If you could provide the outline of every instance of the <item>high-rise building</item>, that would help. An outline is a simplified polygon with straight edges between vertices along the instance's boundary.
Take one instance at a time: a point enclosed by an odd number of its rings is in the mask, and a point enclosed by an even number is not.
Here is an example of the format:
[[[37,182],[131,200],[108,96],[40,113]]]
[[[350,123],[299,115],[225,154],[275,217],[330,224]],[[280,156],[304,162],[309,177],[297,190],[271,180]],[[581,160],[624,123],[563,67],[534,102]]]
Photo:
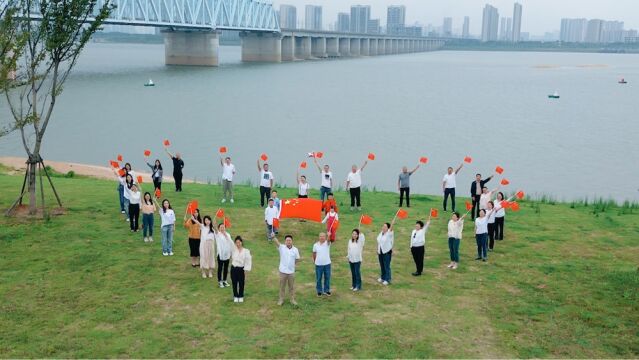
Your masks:
[[[342,33],[350,32],[350,14],[348,13],[338,13],[337,25],[337,29],[335,29],[339,32],[344,32]]]
[[[445,37],[452,37],[452,18],[450,17],[445,17],[443,20],[442,36]]]
[[[291,5],[280,5],[279,15],[280,17],[280,28],[295,29],[297,26],[297,20],[296,7]]]
[[[368,33],[368,25],[370,18],[370,14],[371,8],[367,5],[352,5],[351,8],[350,27],[350,31],[354,33]]]
[[[404,34],[407,36],[420,37],[423,35],[423,28],[420,26],[415,25],[413,26],[405,26],[404,30]]]
[[[322,30],[323,26],[322,25],[322,6],[310,5],[306,5],[305,10],[305,29],[310,30]]]
[[[500,41],[511,41],[513,32],[512,29],[512,18],[508,17],[509,18],[501,18],[500,21],[500,32],[499,37]]]
[[[469,30],[469,21],[470,21],[468,16],[465,16],[464,19],[462,31],[462,38],[466,38],[465,39],[470,37]]]
[[[569,19],[565,18],[561,20],[560,37],[561,42],[580,43],[585,41],[585,37],[587,26],[587,19]]]
[[[380,34],[381,32],[381,30],[380,19],[370,19],[368,22],[367,29],[367,33],[372,34]]]
[[[601,38],[601,42],[606,43],[616,43],[624,41],[624,22],[618,21],[604,21],[603,25]]]
[[[405,26],[405,21],[406,7],[402,5],[392,5],[387,7],[387,33],[392,35],[399,34],[403,34]]]
[[[498,36],[499,14],[497,8],[494,7],[487,3],[483,11],[482,26],[482,31],[481,42],[498,41]]]
[[[604,21],[599,19],[593,19],[588,21],[586,30],[585,41],[587,43],[598,43],[602,42],[602,33]]]
[[[518,3],[515,3],[514,6],[513,18],[512,23],[512,34],[511,39],[513,42],[517,42],[521,41],[521,32],[522,10],[522,5]]]

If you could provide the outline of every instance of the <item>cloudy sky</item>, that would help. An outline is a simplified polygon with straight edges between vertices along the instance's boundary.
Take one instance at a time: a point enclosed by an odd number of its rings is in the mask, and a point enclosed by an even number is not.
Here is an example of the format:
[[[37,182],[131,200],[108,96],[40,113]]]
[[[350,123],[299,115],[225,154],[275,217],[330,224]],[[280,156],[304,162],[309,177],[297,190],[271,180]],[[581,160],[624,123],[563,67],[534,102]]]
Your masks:
[[[453,17],[453,28],[461,28],[464,15],[471,17],[471,33],[478,34],[481,30],[481,22],[482,10],[485,4],[489,3],[498,8],[501,16],[512,16],[514,0],[360,0],[272,0],[277,9],[280,4],[290,4],[298,7],[298,20],[303,20],[303,7],[307,4],[322,5],[324,27],[336,21],[337,12],[348,12],[351,4],[372,5],[372,18],[381,18],[384,25],[386,21],[386,7],[391,4],[398,4],[407,6],[407,24],[418,22],[441,27],[443,17]],[[594,18],[625,21],[625,28],[639,29],[639,0],[519,0],[523,7],[522,31],[540,35],[548,31],[558,30],[560,25],[560,19],[564,17]]]

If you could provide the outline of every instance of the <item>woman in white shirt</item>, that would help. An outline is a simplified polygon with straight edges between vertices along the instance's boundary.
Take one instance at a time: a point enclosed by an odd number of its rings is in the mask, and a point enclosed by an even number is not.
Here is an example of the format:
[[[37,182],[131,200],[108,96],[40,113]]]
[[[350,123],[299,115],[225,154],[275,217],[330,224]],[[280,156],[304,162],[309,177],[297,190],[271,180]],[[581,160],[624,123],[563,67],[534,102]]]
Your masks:
[[[504,230],[505,214],[505,210],[502,205],[502,203],[504,200],[504,195],[502,192],[498,192],[496,201],[494,201],[496,210],[495,219],[495,240],[503,240]]]
[[[428,220],[425,225],[421,220],[416,222],[415,228],[412,232],[410,240],[410,247],[412,256],[416,266],[416,271],[411,274],[414,276],[419,276],[423,273],[425,250],[425,236],[427,232],[431,221],[430,216]]]
[[[489,240],[488,251],[492,252],[494,248],[495,233],[496,209],[493,201],[489,201],[487,205],[487,209],[490,213],[490,215],[487,215],[488,219],[487,224],[488,234]]]
[[[475,229],[477,248],[478,252],[478,256],[475,260],[487,261],[488,234],[488,223],[489,217],[494,210],[487,211],[481,208],[479,215],[479,217],[475,219]]]
[[[352,277],[352,283],[351,290],[355,292],[361,290],[362,285],[361,274],[361,267],[364,243],[365,243],[365,235],[361,233],[359,229],[354,229],[352,232],[352,236],[350,241],[348,242],[347,253],[347,259],[348,259]]]
[[[130,228],[131,232],[138,232],[138,225],[140,210],[141,194],[136,183],[134,181],[131,173],[127,173],[123,179],[114,168],[113,170],[123,190],[124,203],[126,211],[127,219],[126,219],[130,224]]]
[[[459,261],[459,248],[462,237],[463,227],[464,223],[464,219],[467,213],[463,216],[460,217],[460,214],[457,212],[453,212],[451,219],[448,223],[448,240],[450,255],[451,263],[446,267],[453,269],[457,269]]]
[[[176,219],[175,214],[170,204],[169,200],[164,199],[158,211],[161,219],[161,224],[162,246],[163,256],[174,256],[172,249],[173,243],[173,237],[175,229],[175,223]]]
[[[216,248],[215,227],[211,217],[207,215],[203,219],[203,223],[201,223],[192,215],[191,219],[201,227],[199,248],[200,260],[200,267],[202,278],[213,278],[213,269],[215,268]]]
[[[239,303],[244,303],[245,273],[252,270],[252,258],[249,249],[243,248],[243,240],[240,236],[236,236],[235,239],[231,254],[231,276],[234,298],[234,302]]]
[[[227,281],[228,270],[233,246],[233,242],[230,234],[226,230],[224,223],[220,223],[218,226],[218,230],[215,235],[217,254],[217,259],[218,265],[217,272],[217,276],[219,287],[222,288],[230,286]]]
[[[392,256],[392,251],[394,243],[394,234],[393,229],[394,219],[392,223],[384,223],[382,227],[381,231],[377,237],[377,251],[381,274],[377,281],[386,286],[391,282],[391,267],[390,267]]]
[[[306,176],[302,175],[300,176],[298,171],[296,175],[296,179],[298,186],[298,198],[308,198],[308,193],[310,185],[309,185],[307,181]]]

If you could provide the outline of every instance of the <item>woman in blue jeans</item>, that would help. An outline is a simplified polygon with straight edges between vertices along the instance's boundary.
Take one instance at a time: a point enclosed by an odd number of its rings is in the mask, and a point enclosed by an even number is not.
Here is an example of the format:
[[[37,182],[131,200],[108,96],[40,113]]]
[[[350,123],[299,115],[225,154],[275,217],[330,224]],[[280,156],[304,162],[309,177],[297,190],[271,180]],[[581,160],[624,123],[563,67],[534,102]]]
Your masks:
[[[459,261],[459,248],[462,236],[464,222],[464,218],[467,214],[460,217],[460,214],[458,212],[454,212],[448,224],[448,240],[450,255],[451,263],[447,267],[451,269],[457,269]]]
[[[170,204],[169,200],[164,199],[160,208],[159,212],[161,219],[162,250],[164,256],[173,256],[173,237],[175,229],[175,223],[176,219],[175,214]]]
[[[477,247],[478,251],[478,257],[474,260],[481,260],[485,262],[487,261],[488,243],[488,223],[489,215],[495,210],[489,210],[488,213],[483,209],[479,212],[479,217],[475,219],[475,230]]]
[[[142,222],[143,236],[144,242],[152,242],[153,240],[154,213],[157,208],[149,192],[145,192],[144,197],[142,203]]]
[[[394,242],[394,238],[393,225],[395,220],[391,223],[383,223],[382,229],[377,238],[377,251],[380,268],[380,278],[378,278],[378,282],[385,286],[391,284],[391,267],[390,267]]]
[[[352,276],[352,285],[350,289],[353,291],[357,291],[361,290],[362,286],[361,273],[360,268],[361,270],[362,257],[365,238],[364,234],[361,234],[359,229],[353,229],[352,234],[352,238],[348,243],[347,256]]]

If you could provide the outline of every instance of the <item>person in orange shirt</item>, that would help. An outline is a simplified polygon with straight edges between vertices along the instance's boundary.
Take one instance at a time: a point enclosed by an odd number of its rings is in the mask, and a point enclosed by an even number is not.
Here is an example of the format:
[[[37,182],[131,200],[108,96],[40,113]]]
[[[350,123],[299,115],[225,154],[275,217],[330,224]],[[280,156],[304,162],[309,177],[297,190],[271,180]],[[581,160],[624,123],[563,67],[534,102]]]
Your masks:
[[[188,231],[188,240],[190,252],[192,267],[199,267],[199,259],[200,255],[199,251],[201,232],[201,226],[202,220],[199,209],[196,209],[193,214],[189,214],[185,213],[185,219],[184,226]],[[194,219],[198,221],[194,221]]]
[[[336,202],[334,198],[334,194],[333,193],[329,193],[327,197],[327,200],[324,201],[322,207],[325,215],[329,213],[331,209],[332,207],[336,213],[337,211],[338,213],[338,208]]]

